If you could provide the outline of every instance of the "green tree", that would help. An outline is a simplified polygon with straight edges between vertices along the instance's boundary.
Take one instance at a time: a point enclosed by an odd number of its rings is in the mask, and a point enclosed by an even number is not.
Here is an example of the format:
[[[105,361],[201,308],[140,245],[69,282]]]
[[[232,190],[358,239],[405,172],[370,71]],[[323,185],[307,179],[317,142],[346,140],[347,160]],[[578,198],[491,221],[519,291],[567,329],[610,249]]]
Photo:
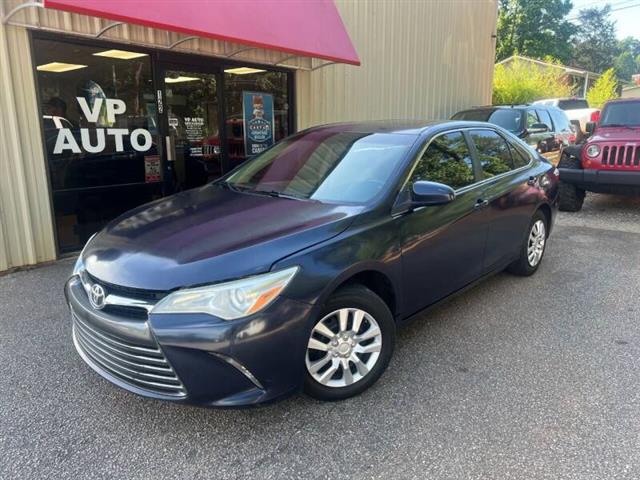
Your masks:
[[[603,73],[603,74],[588,92],[586,98],[591,108],[602,108],[607,101],[618,97],[617,89],[618,87],[618,82],[616,78],[614,69],[612,68]]]
[[[571,59],[572,51],[570,39],[575,32],[576,27],[566,19],[573,7],[571,0],[500,0],[497,30],[497,39],[496,56],[499,61],[516,54],[537,58],[551,56],[565,63]]]
[[[495,66],[493,88],[493,104],[518,104],[527,103],[544,98],[563,97],[571,96],[574,92],[564,75],[564,69],[546,68],[533,66],[528,62],[521,61],[517,59],[507,65],[499,64]],[[545,61],[552,62],[548,57]]]
[[[623,80],[630,81],[633,74],[640,73],[639,66],[636,59],[630,51],[624,51],[614,60],[614,67],[617,77]]]
[[[606,5],[602,8],[588,8],[580,11],[578,21],[580,25],[576,37],[577,42],[575,46],[574,59],[575,66],[599,73],[614,66],[615,59],[618,53],[618,43],[616,37],[615,22],[610,19],[611,5]]]

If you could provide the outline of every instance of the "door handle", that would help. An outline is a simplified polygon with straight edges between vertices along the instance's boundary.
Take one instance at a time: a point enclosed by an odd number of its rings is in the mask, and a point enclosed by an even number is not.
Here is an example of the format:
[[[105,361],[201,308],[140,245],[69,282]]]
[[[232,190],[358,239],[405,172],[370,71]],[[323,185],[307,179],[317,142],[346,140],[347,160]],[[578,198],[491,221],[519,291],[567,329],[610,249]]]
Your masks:
[[[487,200],[482,199],[478,199],[474,206],[474,209],[478,210],[486,207],[489,205],[489,201]]]

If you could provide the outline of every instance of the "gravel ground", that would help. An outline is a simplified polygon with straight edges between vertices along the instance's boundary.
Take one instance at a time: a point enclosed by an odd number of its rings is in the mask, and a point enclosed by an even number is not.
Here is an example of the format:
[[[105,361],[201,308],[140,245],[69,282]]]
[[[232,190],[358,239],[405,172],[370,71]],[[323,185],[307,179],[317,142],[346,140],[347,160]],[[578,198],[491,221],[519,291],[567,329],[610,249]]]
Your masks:
[[[373,388],[359,397],[340,403],[320,403],[300,395],[267,407],[245,410],[207,410],[142,399],[110,385],[83,364],[70,343],[70,327],[61,287],[72,266],[70,260],[0,278],[0,479],[74,478],[216,478],[306,478],[555,479],[638,479],[640,470],[640,201],[592,195],[580,214],[561,214],[539,273],[525,280],[502,273],[400,330],[396,353],[389,370]]]

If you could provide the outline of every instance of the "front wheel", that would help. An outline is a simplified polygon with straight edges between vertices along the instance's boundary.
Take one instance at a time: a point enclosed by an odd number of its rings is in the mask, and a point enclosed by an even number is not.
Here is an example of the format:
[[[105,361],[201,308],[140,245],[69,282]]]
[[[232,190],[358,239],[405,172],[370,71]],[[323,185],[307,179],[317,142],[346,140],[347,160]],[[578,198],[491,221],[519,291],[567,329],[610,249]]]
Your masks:
[[[387,367],[393,352],[395,340],[395,323],[392,315],[384,301],[372,291],[361,285],[353,285],[341,289],[330,297],[325,305],[319,318],[309,333],[305,359],[306,371],[304,389],[307,394],[317,399],[332,401],[345,399],[359,394],[375,383]]]
[[[547,240],[548,225],[546,217],[541,211],[537,211],[533,217],[529,227],[526,239],[521,249],[519,258],[506,269],[511,273],[522,276],[529,276],[536,272],[543,258],[546,246]]]
[[[581,210],[583,205],[586,194],[585,190],[579,188],[574,185],[562,181],[562,177],[561,176],[559,187],[559,208],[561,211],[576,212]],[[583,169],[579,159],[568,154],[563,154],[558,165],[559,168],[576,169]]]

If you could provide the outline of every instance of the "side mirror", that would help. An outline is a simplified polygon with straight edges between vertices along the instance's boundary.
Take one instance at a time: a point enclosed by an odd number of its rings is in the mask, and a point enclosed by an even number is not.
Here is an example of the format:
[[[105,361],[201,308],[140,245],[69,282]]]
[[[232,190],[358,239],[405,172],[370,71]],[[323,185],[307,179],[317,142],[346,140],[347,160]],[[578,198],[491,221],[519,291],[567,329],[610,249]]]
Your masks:
[[[587,122],[586,125],[586,132],[589,136],[593,135],[594,132],[597,124],[594,122]]]
[[[411,195],[411,202],[413,208],[424,206],[431,206],[447,204],[455,199],[455,191],[450,187],[440,183],[428,181],[418,181],[413,184]]]
[[[549,127],[545,124],[541,123],[536,123],[527,129],[527,133],[532,134],[540,133],[544,133],[549,131]]]

